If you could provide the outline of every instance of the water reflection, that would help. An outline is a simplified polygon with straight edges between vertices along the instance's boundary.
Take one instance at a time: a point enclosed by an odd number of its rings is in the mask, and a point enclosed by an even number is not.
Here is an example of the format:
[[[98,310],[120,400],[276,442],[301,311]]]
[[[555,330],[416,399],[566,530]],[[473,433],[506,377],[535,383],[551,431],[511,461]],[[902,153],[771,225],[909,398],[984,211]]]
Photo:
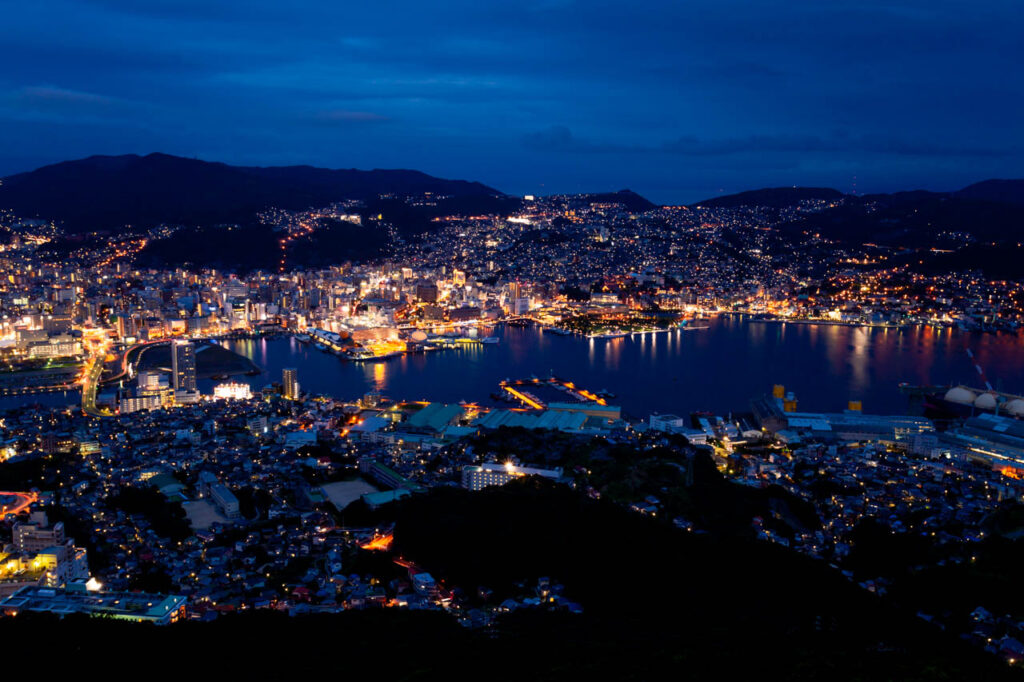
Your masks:
[[[855,396],[868,387],[869,342],[868,331],[854,327],[851,341],[852,349],[850,357],[850,364],[852,371],[852,377],[850,388]]]
[[[619,337],[606,340],[604,348],[605,358],[605,367],[609,369],[617,369],[619,366],[619,359],[623,348],[626,344],[626,337]]]
[[[711,321],[709,330],[666,332],[664,342],[657,335],[603,339],[547,336],[533,328],[497,328],[498,344],[408,356],[377,363],[350,363],[289,339],[224,341],[227,346],[252,358],[265,372],[261,377],[245,377],[257,390],[270,381],[279,381],[282,367],[298,366],[300,381],[305,389],[353,400],[370,388],[395,398],[423,398],[453,402],[461,399],[486,401],[501,379],[558,374],[593,390],[607,389],[617,394],[615,401],[631,414],[642,417],[653,412],[747,411],[749,398],[769,391],[772,384],[781,383],[798,394],[802,408],[810,410],[842,410],[849,399],[862,399],[868,412],[903,412],[907,403],[896,387],[902,381],[921,383],[977,382],[977,375],[963,350],[970,345],[995,386],[1001,378],[1004,390],[1024,391],[1024,339],[1006,335],[974,335],[956,331],[874,330],[834,325],[774,325],[723,318]],[[200,382],[202,390],[211,392],[212,382]]]

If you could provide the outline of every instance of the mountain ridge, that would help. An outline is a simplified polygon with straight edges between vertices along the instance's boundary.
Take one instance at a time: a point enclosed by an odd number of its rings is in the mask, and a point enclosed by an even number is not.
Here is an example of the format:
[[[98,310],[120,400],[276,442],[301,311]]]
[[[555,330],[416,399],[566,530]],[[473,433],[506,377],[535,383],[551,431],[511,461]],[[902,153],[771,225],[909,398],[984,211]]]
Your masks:
[[[746,205],[782,208],[806,199],[838,199],[842,198],[869,201],[883,200],[890,202],[949,197],[960,199],[1019,205],[1024,205],[1024,179],[989,179],[970,184],[960,189],[947,192],[921,189],[865,194],[847,194],[833,188],[800,186],[759,188],[737,192],[709,198],[696,202],[691,205],[706,207],[734,207]]]
[[[453,197],[507,197],[504,193],[478,182],[437,178],[420,171],[401,169],[327,169],[310,166],[286,166],[272,167],[238,166],[156,153],[145,155],[95,156],[48,165],[34,170],[5,177],[0,185],[0,207],[11,209],[20,217],[58,220],[70,233],[118,229],[125,226],[148,227],[163,223],[194,225],[248,222],[266,208],[302,209],[344,200],[366,200],[389,194],[419,194],[427,192]]]
[[[819,187],[774,187],[749,190],[707,199],[694,203],[695,206],[718,208],[730,208],[747,205],[765,206],[775,208],[782,208],[804,200],[819,199],[829,200],[842,198],[846,195],[836,189]]]

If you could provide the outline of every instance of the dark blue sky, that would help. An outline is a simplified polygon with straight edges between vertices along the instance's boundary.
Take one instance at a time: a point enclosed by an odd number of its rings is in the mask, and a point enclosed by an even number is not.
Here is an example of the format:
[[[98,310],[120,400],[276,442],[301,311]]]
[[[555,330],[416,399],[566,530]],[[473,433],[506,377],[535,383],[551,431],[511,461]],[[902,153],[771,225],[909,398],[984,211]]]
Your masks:
[[[1024,2],[1017,0],[804,1],[656,0],[625,3],[596,0],[449,1],[35,0],[5,3],[0,34],[0,175],[93,154],[162,152],[253,165],[308,163],[332,167],[409,167],[446,177],[477,179],[510,193],[635,189],[660,202],[691,201],[718,193],[771,185],[827,185],[860,192],[913,188],[951,189],[988,177],[1024,177]]]

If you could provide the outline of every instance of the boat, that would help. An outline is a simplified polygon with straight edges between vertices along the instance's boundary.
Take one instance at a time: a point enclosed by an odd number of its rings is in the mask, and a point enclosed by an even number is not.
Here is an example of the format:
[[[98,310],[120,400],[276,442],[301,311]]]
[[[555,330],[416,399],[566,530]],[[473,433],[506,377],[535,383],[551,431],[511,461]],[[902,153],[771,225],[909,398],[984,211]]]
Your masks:
[[[309,342],[310,340],[310,336],[303,334],[296,334],[295,337],[298,340],[302,342]]]
[[[499,338],[495,336],[490,336],[479,339],[480,343],[489,344],[495,344],[499,342]]]

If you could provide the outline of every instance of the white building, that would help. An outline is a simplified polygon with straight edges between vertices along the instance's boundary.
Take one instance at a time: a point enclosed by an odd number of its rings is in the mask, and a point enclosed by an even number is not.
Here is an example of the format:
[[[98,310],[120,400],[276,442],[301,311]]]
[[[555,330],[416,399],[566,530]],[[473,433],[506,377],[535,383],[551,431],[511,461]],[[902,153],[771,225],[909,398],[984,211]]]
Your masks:
[[[240,382],[226,382],[216,385],[213,390],[214,397],[218,399],[238,400],[239,399],[250,399],[252,396],[250,385]]]
[[[225,486],[219,482],[210,485],[210,496],[213,501],[226,517],[231,518],[236,518],[240,516],[240,509],[238,500],[234,494]]]
[[[556,480],[562,476],[562,469],[544,469],[518,466],[507,461],[507,463],[487,463],[477,466],[468,466],[463,469],[462,476],[462,486],[468,490],[477,491],[490,486],[501,486],[515,478],[524,476],[535,475]]]
[[[119,414],[128,414],[144,409],[153,410],[162,408],[162,399],[160,395],[146,395],[148,396],[128,397],[121,398],[119,409]]]

